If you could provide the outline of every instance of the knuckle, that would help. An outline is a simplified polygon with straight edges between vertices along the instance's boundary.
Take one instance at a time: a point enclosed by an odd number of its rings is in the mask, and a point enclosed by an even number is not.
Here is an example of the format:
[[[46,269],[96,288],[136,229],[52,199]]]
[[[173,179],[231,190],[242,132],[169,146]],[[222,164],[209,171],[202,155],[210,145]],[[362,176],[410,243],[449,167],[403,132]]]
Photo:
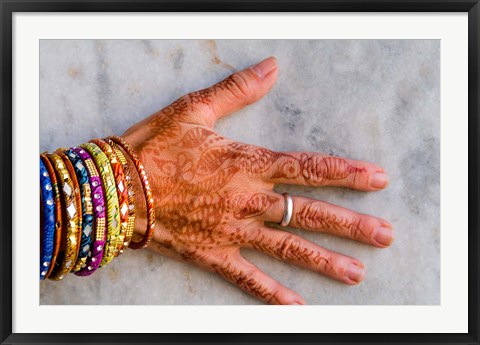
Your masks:
[[[280,284],[276,282],[271,282],[267,284],[264,279],[258,271],[257,269],[252,271],[246,271],[245,277],[238,284],[245,290],[269,304],[279,304],[278,294],[280,290]]]
[[[235,101],[246,101],[250,93],[249,91],[250,89],[248,80],[240,73],[235,73],[227,78],[226,86],[226,90],[227,90],[230,97]]]
[[[359,181],[361,171],[357,170],[358,169],[353,169],[350,174],[350,178],[349,178],[347,183],[347,187],[352,188],[356,187],[359,184],[360,180]]]
[[[247,192],[233,192],[228,194],[227,199],[227,205],[229,209],[233,211],[234,217],[237,219],[244,219],[262,216],[266,212],[270,209],[273,204],[277,203],[277,198],[265,193],[260,192],[252,194]]]
[[[279,297],[280,289],[280,285],[277,283],[275,283],[273,287],[269,290],[265,297],[265,302],[269,304],[281,304],[278,295]]]
[[[313,184],[317,184],[323,181],[325,175],[328,170],[328,166],[327,166],[325,161],[322,156],[318,155],[313,155],[306,158],[303,163],[302,168],[302,174],[306,182]]]
[[[278,256],[282,259],[288,259],[294,256],[296,252],[298,252],[300,246],[300,242],[298,238],[296,236],[292,235],[287,235],[283,237],[279,243],[277,248],[277,252]]]
[[[314,259],[314,263],[317,265],[319,273],[320,272],[329,273],[335,271],[332,258],[331,255],[319,253],[318,252]]]
[[[241,168],[249,173],[256,174],[264,173],[270,169],[274,163],[275,159],[279,156],[273,151],[262,147],[256,147],[252,146],[250,150],[238,155],[238,163]]]
[[[362,231],[362,224],[361,217],[355,216],[350,221],[347,227],[348,231],[348,236],[353,239],[358,239],[364,237],[364,235]]]
[[[319,154],[316,154],[309,156],[303,161],[302,168],[302,173],[307,183],[318,184],[327,181],[342,180],[350,177],[351,184],[355,182],[357,173],[361,172],[361,170],[357,169],[342,158],[331,156],[323,156]]]
[[[316,230],[320,229],[324,227],[328,217],[328,212],[326,208],[322,203],[318,202],[310,202],[305,204],[298,213],[296,218],[299,225],[308,229]]]

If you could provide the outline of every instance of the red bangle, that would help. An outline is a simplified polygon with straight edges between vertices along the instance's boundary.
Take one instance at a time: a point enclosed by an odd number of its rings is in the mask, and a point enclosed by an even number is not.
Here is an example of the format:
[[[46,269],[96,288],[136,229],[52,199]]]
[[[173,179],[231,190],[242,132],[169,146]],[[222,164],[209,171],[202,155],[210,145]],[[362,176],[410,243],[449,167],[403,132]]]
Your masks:
[[[122,165],[125,174],[125,178],[127,182],[128,196],[128,209],[129,213],[124,245],[127,248],[131,240],[134,232],[135,218],[135,210],[134,206],[135,202],[135,193],[132,179],[129,167],[128,162],[123,153],[119,147],[116,143],[109,139],[108,142],[114,150],[116,154]]]
[[[147,212],[148,218],[148,222],[146,231],[141,241],[137,242],[131,241],[128,248],[136,249],[140,249],[146,247],[153,237],[155,224],[155,219],[154,202],[151,189],[143,166],[139,159],[137,154],[130,144],[124,139],[120,137],[116,136],[109,136],[106,140],[110,139],[123,148],[128,154],[134,163],[141,180],[146,201]]]

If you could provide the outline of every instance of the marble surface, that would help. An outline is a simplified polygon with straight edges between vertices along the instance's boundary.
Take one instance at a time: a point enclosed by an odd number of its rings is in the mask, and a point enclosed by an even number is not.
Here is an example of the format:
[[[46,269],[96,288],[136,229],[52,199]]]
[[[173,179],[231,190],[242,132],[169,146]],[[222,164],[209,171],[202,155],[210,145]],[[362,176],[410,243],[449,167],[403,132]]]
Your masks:
[[[374,193],[365,193],[336,188],[310,188],[294,186],[277,186],[276,190],[320,199],[389,220],[394,226],[396,240],[389,249],[380,249],[327,235],[291,230],[327,248],[361,259],[367,268],[365,281],[356,287],[347,286],[312,272],[289,265],[252,251],[244,251],[245,256],[266,272],[303,296],[309,304],[427,305],[440,303],[440,59],[440,40],[252,40],[193,41],[185,40],[41,40],[40,45],[40,147],[42,151],[79,144],[92,138],[121,133],[136,122],[165,106],[183,94],[209,85],[270,55],[277,56],[280,70],[279,80],[270,93],[260,101],[218,122],[217,131],[224,136],[278,150],[315,151],[375,162],[386,168],[391,180],[388,190]],[[255,299],[211,273],[143,250],[127,252],[92,277],[81,278],[71,274],[62,282],[42,281],[40,292],[41,304],[260,304]]]

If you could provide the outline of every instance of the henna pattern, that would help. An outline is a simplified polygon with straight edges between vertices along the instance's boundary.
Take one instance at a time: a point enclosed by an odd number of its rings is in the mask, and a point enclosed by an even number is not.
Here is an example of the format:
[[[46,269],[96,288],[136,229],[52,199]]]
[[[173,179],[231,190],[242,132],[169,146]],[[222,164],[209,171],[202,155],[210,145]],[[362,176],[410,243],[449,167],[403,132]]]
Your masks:
[[[202,180],[198,184],[186,183],[185,182],[185,186],[194,193],[197,193],[213,191],[217,191],[222,188],[230,181],[239,170],[240,169],[236,167],[232,166],[224,169],[219,172],[216,176],[212,176]]]
[[[220,168],[227,160],[231,159],[231,153],[234,152],[230,150],[226,147],[213,147],[203,152],[197,165],[197,170],[199,174],[211,175],[212,173],[216,173]]]
[[[212,101],[212,95],[213,93],[211,89],[207,88],[208,89],[203,89],[198,91],[192,92],[188,95],[189,99],[192,104],[197,104],[210,105]]]
[[[211,111],[213,98],[220,92],[234,102],[245,98],[245,81],[235,73],[212,88],[197,91],[178,99],[127,134],[136,139],[136,148],[148,174],[151,186],[156,192],[155,199],[158,228],[167,235],[156,234],[159,244],[157,248],[185,261],[192,262],[214,271],[248,292],[270,303],[281,303],[275,293],[262,285],[261,275],[240,269],[226,258],[218,264],[218,251],[246,245],[280,259],[290,261],[302,266],[312,267],[333,276],[336,268],[329,254],[307,245],[294,235],[273,237],[261,232],[253,234],[246,229],[252,224],[259,225],[264,214],[279,202],[283,202],[283,198],[255,190],[248,184],[252,179],[260,184],[254,186],[271,188],[271,184],[265,184],[264,178],[300,181],[315,185],[325,181],[345,179],[365,171],[350,164],[341,158],[308,154],[299,155],[275,152],[261,147],[230,141],[212,131],[205,125],[196,124],[203,111]],[[315,230],[335,229],[338,233],[358,238],[367,237],[362,232],[360,219],[341,218],[318,203],[304,203],[293,216],[299,227]],[[138,218],[143,220],[146,216],[140,210]]]
[[[188,131],[180,141],[178,146],[182,148],[195,148],[199,146],[206,141],[209,136],[216,136],[215,133],[202,127],[194,127]],[[215,139],[218,140],[218,138]]]
[[[257,274],[249,274],[245,272],[240,269],[236,268],[229,262],[228,262],[223,266],[217,264],[213,264],[212,267],[214,271],[229,281],[232,282],[245,291],[252,294],[257,297],[271,304],[280,304],[280,302],[274,291],[270,291],[267,287],[263,286]]]
[[[247,193],[239,192],[232,192],[228,193],[225,199],[227,203],[227,209],[233,211],[233,216],[237,219],[244,219],[248,218],[257,217],[264,214],[273,204],[280,200],[276,197],[272,196],[265,193],[255,193],[251,195]]]
[[[265,235],[260,229],[253,238],[248,241],[248,242],[253,248],[278,259],[293,262],[301,266],[307,267],[314,265],[317,270],[332,275],[335,273],[334,267],[329,257],[329,255],[303,245],[301,239],[300,239],[294,235],[289,234],[279,238],[275,238]]]
[[[173,118],[187,112],[187,111],[189,107],[187,98],[184,96],[176,100],[168,106],[161,110],[160,114],[162,114],[170,118]]]
[[[274,161],[278,158],[277,154],[270,150],[262,148],[257,148],[250,154],[245,154],[239,162],[240,166],[248,172],[254,173],[256,174],[261,173],[266,171],[273,165]]]
[[[244,102],[247,98],[247,89],[246,91],[247,86],[245,80],[238,74],[232,74],[222,81],[218,83],[213,86],[214,94],[216,95],[221,94],[225,97],[225,91],[227,91],[229,95],[233,98],[233,101],[237,101]]]
[[[174,138],[178,135],[180,131],[180,127],[177,121],[173,119],[166,116],[160,116],[155,116],[148,124],[152,132],[160,138]]]
[[[317,184],[323,180],[339,180],[344,179],[353,174],[367,171],[364,169],[357,168],[351,165],[344,159],[332,156],[324,157],[317,155],[310,156],[304,155],[301,160],[302,174],[306,181],[315,184]]]
[[[297,179],[301,174],[301,166],[299,162],[296,158],[287,155],[283,155],[278,159],[276,163],[277,169],[272,173],[271,177],[275,179],[277,178],[288,179]]]
[[[316,201],[311,201],[302,205],[299,211],[295,215],[295,220],[298,225],[303,228],[318,231],[335,230],[337,234],[355,239],[367,239],[369,238],[368,234],[364,233],[360,218],[356,217],[352,219],[340,216],[328,210],[326,206],[320,202]]]
[[[264,172],[271,168],[277,159],[283,155],[264,148],[261,148],[239,143],[231,143],[227,146],[231,152],[230,155],[233,158],[237,158],[236,165],[240,167],[243,170],[250,173],[259,174]]]

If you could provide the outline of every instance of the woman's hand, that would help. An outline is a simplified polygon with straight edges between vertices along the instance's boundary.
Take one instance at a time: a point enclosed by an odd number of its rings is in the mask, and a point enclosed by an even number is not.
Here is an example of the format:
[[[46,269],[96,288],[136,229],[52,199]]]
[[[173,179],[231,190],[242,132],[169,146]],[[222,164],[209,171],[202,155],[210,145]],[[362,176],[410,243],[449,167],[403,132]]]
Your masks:
[[[363,264],[354,258],[330,251],[293,234],[266,226],[265,221],[280,223],[285,211],[284,197],[272,190],[277,183],[316,186],[340,186],[365,191],[376,191],[385,187],[388,181],[383,169],[375,164],[308,152],[276,152],[260,147],[230,140],[215,133],[213,127],[218,119],[260,99],[271,89],[278,76],[276,60],[271,57],[256,65],[231,75],[212,87],[188,94],[127,130],[122,136],[136,149],[146,170],[155,198],[156,226],[154,238],[148,248],[160,253],[188,262],[217,273],[245,291],[271,304],[304,304],[302,297],[265,274],[241,255],[240,248],[252,248],[276,258],[323,274],[351,285],[361,282],[365,272]],[[349,210],[317,200],[293,196],[293,216],[289,226],[317,232],[324,232],[352,239],[382,248],[390,245],[393,240],[391,225],[385,220]],[[143,233],[146,225],[146,213],[143,205],[138,211],[136,232]],[[143,204],[141,186],[137,192],[139,204]]]

